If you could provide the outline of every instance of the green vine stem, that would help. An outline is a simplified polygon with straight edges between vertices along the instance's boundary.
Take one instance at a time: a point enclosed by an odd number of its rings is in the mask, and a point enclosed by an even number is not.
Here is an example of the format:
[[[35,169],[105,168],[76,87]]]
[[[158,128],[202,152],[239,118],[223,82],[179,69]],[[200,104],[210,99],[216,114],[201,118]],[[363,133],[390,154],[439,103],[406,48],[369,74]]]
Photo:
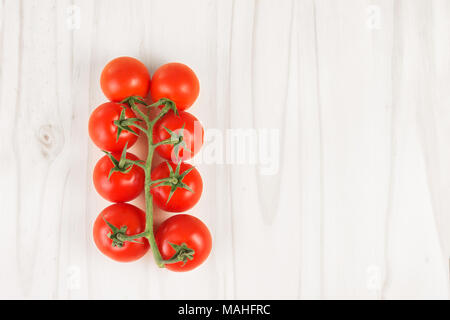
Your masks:
[[[159,183],[171,180],[170,178],[156,181],[152,181],[151,176],[151,172],[153,159],[156,148],[161,145],[175,145],[180,143],[184,140],[182,134],[178,136],[174,135],[169,139],[155,144],[153,138],[153,129],[156,123],[171,110],[176,114],[178,113],[175,103],[173,101],[164,98],[149,106],[141,97],[130,97],[122,102],[128,104],[136,114],[140,116],[146,124],[146,128],[137,125],[138,119],[126,119],[122,117],[117,124],[119,129],[128,131],[132,130],[129,126],[137,127],[148,136],[148,155],[145,164],[137,163],[144,169],[145,175],[145,191],[146,213],[146,223],[145,232],[138,235],[127,236],[123,230],[120,230],[108,223],[113,232],[111,236],[117,245],[127,241],[136,242],[136,239],[144,237],[148,239],[156,263],[160,268],[164,268],[166,264],[170,264],[192,260],[195,253],[192,249],[188,248],[186,244],[170,244],[176,252],[174,256],[168,260],[163,259],[156,243],[153,225],[154,221],[153,216],[153,196],[150,189]],[[137,104],[143,105],[149,108],[163,106],[158,115],[152,120],[143,112],[139,108]]]

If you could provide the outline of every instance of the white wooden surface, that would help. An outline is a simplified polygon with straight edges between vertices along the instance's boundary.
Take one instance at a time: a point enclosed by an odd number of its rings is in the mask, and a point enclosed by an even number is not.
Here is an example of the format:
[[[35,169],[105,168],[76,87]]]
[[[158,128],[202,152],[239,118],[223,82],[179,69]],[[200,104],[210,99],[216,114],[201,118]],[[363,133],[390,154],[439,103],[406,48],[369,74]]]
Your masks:
[[[297,299],[320,298],[392,299],[401,298],[449,299],[450,207],[450,0],[258,0],[211,1],[85,0],[1,0],[0,5],[0,155],[0,214],[2,241],[0,260],[0,298],[84,299],[251,298]],[[201,202],[192,213],[204,219],[214,235],[214,251],[207,264],[190,274],[176,274],[156,269],[150,256],[129,266],[113,263],[98,253],[91,239],[92,222],[107,204],[94,192],[90,174],[101,153],[88,141],[87,123],[90,112],[104,100],[98,82],[102,67],[112,58],[123,55],[135,56],[145,62],[152,72],[164,62],[181,61],[195,69],[202,83],[201,98],[191,110],[208,129],[253,128],[275,128],[280,132],[279,170],[276,175],[262,176],[255,165],[199,164],[207,188]],[[142,153],[142,145],[133,152]]]

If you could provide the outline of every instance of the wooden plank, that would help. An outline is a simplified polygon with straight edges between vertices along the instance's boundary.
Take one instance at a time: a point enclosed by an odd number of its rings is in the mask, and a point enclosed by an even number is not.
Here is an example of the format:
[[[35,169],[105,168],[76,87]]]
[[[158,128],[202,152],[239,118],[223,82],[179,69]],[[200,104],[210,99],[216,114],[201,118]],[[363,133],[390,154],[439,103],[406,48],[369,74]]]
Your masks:
[[[450,47],[449,38],[450,4],[445,0],[377,0],[227,1],[63,0],[0,1],[0,111],[2,115],[0,153],[0,187],[4,258],[0,260],[1,298],[120,299],[225,299],[248,298],[286,299],[347,298],[368,299],[411,298],[449,298],[450,219],[448,198],[450,153],[446,144],[450,133],[449,116]],[[124,55],[140,58],[152,72],[163,63],[176,60],[190,65],[201,79],[201,97],[191,110],[207,128],[207,144],[194,161],[204,178],[205,190],[201,203],[190,212],[206,222],[214,235],[213,255],[203,267],[189,274],[175,274],[156,268],[150,255],[140,262],[124,265],[115,263],[100,255],[92,241],[91,230],[94,219],[109,204],[97,195],[91,183],[92,169],[102,153],[88,140],[87,123],[91,111],[105,100],[99,86],[100,71],[110,59]],[[140,156],[146,155],[143,139],[131,151]],[[243,152],[237,154],[239,132],[250,144],[244,144]],[[171,215],[157,211],[157,224]],[[132,203],[143,207],[143,196]],[[223,154],[216,162],[213,155],[217,150]]]

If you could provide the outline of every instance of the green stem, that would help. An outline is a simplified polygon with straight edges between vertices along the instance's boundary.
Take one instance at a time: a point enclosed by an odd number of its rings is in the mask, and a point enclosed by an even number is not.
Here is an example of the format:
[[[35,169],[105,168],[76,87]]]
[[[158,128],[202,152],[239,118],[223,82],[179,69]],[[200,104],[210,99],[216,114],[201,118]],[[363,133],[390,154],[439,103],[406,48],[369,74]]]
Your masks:
[[[178,182],[173,180],[175,179],[168,177],[170,178],[166,178],[158,180],[154,180],[150,183],[152,183],[152,187],[156,187],[156,185],[164,182],[169,182],[177,184],[176,183]]]
[[[146,131],[143,127],[135,123],[136,124],[131,125],[133,126],[140,130],[144,132]]]
[[[147,237],[148,235],[148,233],[146,232],[142,233],[137,235],[129,236],[121,234],[119,234],[117,235],[117,239],[124,242],[128,241],[132,241],[140,238]]]
[[[179,142],[181,140],[174,140],[171,138],[164,140],[156,144],[155,143],[155,147],[158,147],[164,145],[169,145],[174,144]]]
[[[144,120],[147,124],[148,125],[150,121],[149,122],[149,117],[139,109],[139,108],[132,99],[130,102],[131,107],[135,113],[139,114]],[[145,132],[145,130],[142,130],[141,128],[141,130]]]
[[[162,262],[164,265],[168,264],[172,264],[180,262],[180,259],[176,256],[172,257],[171,259],[167,260],[163,260]]]
[[[149,144],[148,155],[145,172],[145,188],[146,210],[146,232],[148,233],[147,238],[150,244],[153,255],[156,263],[160,268],[164,268],[163,260],[155,239],[153,225],[153,197],[151,193],[151,187],[152,183],[151,178],[151,172],[153,157],[155,149],[153,143],[153,139],[151,134],[148,134],[148,140]],[[152,125],[150,129],[153,129]]]
[[[149,125],[153,128],[156,123],[165,115],[170,111],[170,107],[166,106],[165,106],[157,116],[151,121]]]
[[[134,165],[136,165],[143,169],[145,172],[146,167],[145,163],[137,161],[133,161]]]
[[[131,106],[134,111],[141,115],[141,116],[145,121],[147,125],[147,130],[141,130],[146,133],[148,140],[148,154],[146,162],[144,167],[145,175],[145,191],[146,213],[146,220],[145,235],[148,240],[150,244],[153,255],[156,263],[160,268],[164,268],[163,260],[155,239],[153,223],[154,223],[153,214],[153,197],[151,193],[151,187],[153,183],[151,179],[151,172],[153,159],[155,150],[155,146],[153,140],[153,128],[156,121],[150,121],[148,117],[141,112],[134,102],[132,102]]]
[[[148,141],[148,156],[145,165],[139,164],[144,170],[145,174],[145,190],[146,212],[146,223],[145,232],[138,235],[132,236],[119,235],[120,241],[132,241],[142,237],[147,238],[150,244],[153,255],[156,263],[160,268],[164,268],[166,264],[170,264],[180,262],[180,259],[185,259],[183,253],[185,252],[178,252],[175,256],[168,260],[163,260],[162,256],[156,243],[153,224],[154,223],[153,212],[153,196],[151,192],[152,185],[169,180],[167,179],[162,179],[165,181],[152,181],[151,174],[153,158],[155,150],[161,144],[155,144],[153,138],[153,128],[158,121],[171,110],[171,104],[175,109],[175,106],[172,101],[170,106],[166,104],[168,100],[162,100],[151,106],[157,106],[165,104],[165,106],[158,115],[152,120],[140,110],[132,98],[128,102],[132,109],[143,118],[147,125],[147,130],[140,126],[139,129],[147,135]],[[161,143],[166,143],[170,141],[164,141]],[[182,247],[183,250],[190,249]]]

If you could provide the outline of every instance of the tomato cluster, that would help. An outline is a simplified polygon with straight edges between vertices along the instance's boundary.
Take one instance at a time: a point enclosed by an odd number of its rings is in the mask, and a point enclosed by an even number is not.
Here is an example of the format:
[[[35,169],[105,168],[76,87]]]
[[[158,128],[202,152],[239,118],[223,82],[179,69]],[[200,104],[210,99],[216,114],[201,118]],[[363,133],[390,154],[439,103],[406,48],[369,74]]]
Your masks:
[[[184,214],[175,215],[164,222],[155,232],[153,224],[153,204],[168,212],[181,213],[194,207],[200,199],[203,191],[203,184],[201,176],[197,169],[185,162],[195,156],[203,145],[204,131],[199,121],[191,114],[185,111],[192,106],[199,96],[200,87],[197,75],[187,66],[180,63],[171,63],[161,66],[154,74],[152,79],[145,65],[137,59],[122,56],[108,63],[101,74],[101,87],[104,94],[111,101],[101,105],[93,111],[89,121],[89,134],[92,140],[106,155],[99,160],[94,169],[93,180],[95,188],[102,197],[114,204],[103,210],[95,221],[93,233],[95,244],[102,253],[118,262],[131,262],[140,259],[151,249],[158,265],[173,271],[189,271],[201,265],[210,254],[212,245],[211,235],[205,224],[197,218]],[[142,133],[147,134],[149,147],[147,160],[143,161],[127,150],[135,144]],[[127,203],[137,198],[144,191],[146,202],[146,212],[133,205]],[[165,161],[152,170],[152,163],[154,151],[158,153]],[[152,117],[149,108],[154,108],[158,113]],[[154,104],[148,105],[150,99]]]

